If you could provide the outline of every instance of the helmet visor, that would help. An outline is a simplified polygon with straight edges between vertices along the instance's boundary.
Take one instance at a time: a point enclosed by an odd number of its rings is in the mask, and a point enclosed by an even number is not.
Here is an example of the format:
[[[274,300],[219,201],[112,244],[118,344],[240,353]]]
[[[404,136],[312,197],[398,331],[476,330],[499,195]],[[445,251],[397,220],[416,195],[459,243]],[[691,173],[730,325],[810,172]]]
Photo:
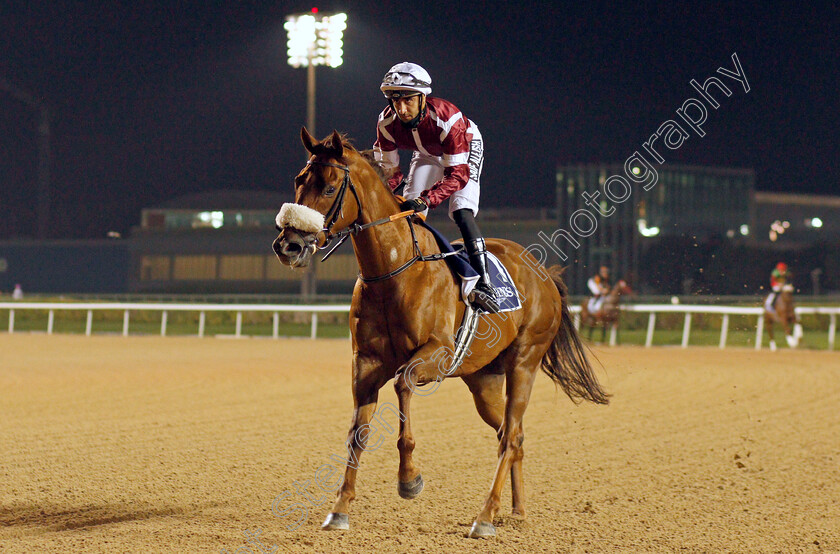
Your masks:
[[[409,97],[416,96],[420,95],[421,93],[417,91],[413,90],[393,89],[395,90],[385,90],[383,91],[386,97],[391,100],[396,100]]]
[[[423,88],[431,87],[431,83],[418,78],[410,73],[402,72],[392,72],[385,75],[382,82],[382,87],[400,87]]]

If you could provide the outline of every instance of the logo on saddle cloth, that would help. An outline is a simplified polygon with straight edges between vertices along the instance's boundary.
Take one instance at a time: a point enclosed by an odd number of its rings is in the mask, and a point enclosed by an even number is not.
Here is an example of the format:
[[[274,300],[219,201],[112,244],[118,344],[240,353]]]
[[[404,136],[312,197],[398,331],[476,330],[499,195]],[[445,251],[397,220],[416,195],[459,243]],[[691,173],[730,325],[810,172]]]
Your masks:
[[[500,307],[500,312],[515,311],[522,307],[518,292],[512,279],[506,268],[496,256],[489,252],[487,254],[489,264],[488,271],[491,282],[496,292],[496,299]]]

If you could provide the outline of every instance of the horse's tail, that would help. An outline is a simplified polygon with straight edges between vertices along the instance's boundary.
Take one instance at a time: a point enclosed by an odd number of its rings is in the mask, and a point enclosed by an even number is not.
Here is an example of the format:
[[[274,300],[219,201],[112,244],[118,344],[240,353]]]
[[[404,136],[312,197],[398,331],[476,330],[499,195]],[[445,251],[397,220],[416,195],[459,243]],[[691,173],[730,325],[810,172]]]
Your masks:
[[[600,404],[607,404],[610,396],[602,388],[597,380],[571,316],[568,303],[568,291],[562,279],[563,267],[553,266],[548,269],[561,297],[562,303],[561,323],[557,333],[542,360],[541,368],[551,379],[561,386],[566,394],[574,401],[587,400]]]

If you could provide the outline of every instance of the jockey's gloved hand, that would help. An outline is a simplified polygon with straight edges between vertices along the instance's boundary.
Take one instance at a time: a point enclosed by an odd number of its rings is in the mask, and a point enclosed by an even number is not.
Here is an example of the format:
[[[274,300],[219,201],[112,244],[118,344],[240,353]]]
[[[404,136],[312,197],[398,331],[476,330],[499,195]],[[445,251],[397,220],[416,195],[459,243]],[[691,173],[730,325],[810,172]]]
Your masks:
[[[421,212],[427,209],[428,207],[427,203],[423,199],[418,197],[414,199],[404,201],[399,206],[401,211],[407,211],[412,210],[416,212]]]

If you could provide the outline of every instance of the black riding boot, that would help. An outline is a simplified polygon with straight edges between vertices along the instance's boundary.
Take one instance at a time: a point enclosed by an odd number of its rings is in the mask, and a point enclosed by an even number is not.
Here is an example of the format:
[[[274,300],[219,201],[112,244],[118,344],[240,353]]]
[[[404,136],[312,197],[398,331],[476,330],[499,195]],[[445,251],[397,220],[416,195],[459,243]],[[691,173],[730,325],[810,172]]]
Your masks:
[[[484,238],[479,238],[474,240],[465,242],[465,246],[468,254],[471,266],[479,273],[479,280],[475,286],[472,301],[473,305],[488,313],[498,313],[500,309],[496,296],[496,292],[490,281],[488,270],[487,254]]]
[[[498,313],[500,308],[496,296],[496,292],[489,279],[485,241],[475,221],[473,212],[469,209],[459,209],[452,213],[453,219],[459,228],[463,237],[465,248],[472,266],[480,276],[479,280],[474,289],[472,304],[476,307],[488,313]]]

